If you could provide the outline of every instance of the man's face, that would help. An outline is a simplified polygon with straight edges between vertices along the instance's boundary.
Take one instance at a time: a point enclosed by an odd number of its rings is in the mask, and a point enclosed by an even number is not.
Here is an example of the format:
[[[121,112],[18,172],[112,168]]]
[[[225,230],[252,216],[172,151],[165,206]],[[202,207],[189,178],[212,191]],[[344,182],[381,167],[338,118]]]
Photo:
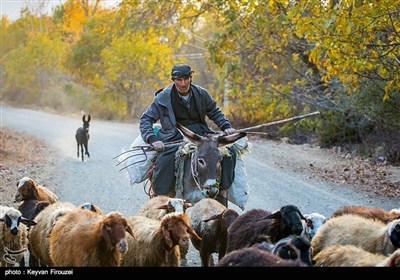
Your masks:
[[[184,78],[179,78],[173,79],[173,81],[177,89],[181,94],[185,94],[188,93],[189,89],[192,79],[191,77],[182,77]]]

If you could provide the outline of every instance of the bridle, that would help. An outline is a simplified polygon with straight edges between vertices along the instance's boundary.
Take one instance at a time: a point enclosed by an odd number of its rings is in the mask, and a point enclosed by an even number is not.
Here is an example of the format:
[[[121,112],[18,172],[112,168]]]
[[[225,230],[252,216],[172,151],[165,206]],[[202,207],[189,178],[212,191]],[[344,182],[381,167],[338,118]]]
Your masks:
[[[196,146],[190,156],[191,172],[194,181],[196,185],[196,186],[200,191],[202,193],[206,192],[207,193],[207,197],[209,197],[209,194],[214,193],[210,191],[213,186],[209,186],[203,187],[200,185],[200,181],[199,177],[197,159],[197,154],[198,150]],[[216,197],[217,196],[219,192],[219,188],[215,186],[216,190],[214,197]]]

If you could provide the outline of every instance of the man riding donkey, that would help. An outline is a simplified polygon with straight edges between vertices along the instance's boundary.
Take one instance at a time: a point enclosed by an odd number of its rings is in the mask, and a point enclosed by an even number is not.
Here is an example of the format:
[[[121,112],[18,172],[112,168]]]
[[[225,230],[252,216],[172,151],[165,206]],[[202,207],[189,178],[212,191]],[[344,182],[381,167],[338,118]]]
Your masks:
[[[171,75],[172,83],[163,89],[158,91],[153,101],[140,118],[140,130],[141,136],[146,143],[152,145],[157,152],[152,178],[152,196],[163,195],[174,196],[176,180],[175,173],[175,155],[178,149],[178,145],[165,145],[169,143],[183,140],[183,136],[176,128],[176,123],[180,123],[191,131],[202,136],[216,133],[209,128],[206,122],[206,116],[216,124],[221,131],[226,135],[230,135],[236,133],[236,131],[217,105],[215,100],[210,96],[206,89],[192,83],[192,70],[190,66],[185,64],[177,64],[172,67]],[[236,159],[236,153],[232,147],[228,147],[229,155],[224,155],[221,164],[221,176],[219,184],[219,191],[216,199],[227,207],[228,201],[228,190],[231,186],[234,180]],[[155,130],[154,125],[158,120],[162,128]]]

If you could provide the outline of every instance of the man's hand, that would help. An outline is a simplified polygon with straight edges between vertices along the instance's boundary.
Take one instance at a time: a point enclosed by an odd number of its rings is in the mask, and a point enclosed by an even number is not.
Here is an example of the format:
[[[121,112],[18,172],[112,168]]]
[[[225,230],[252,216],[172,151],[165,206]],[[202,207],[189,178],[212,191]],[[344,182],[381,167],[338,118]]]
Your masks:
[[[152,145],[155,150],[158,151],[163,151],[165,147],[163,142],[161,141],[155,141]]]
[[[224,134],[229,135],[230,135],[236,132],[237,131],[233,128],[229,128],[224,130]]]

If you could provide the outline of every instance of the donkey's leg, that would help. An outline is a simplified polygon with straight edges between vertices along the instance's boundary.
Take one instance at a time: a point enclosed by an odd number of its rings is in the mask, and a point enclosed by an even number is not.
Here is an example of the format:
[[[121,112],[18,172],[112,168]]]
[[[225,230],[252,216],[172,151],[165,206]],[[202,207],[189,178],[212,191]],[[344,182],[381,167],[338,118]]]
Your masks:
[[[77,156],[79,159],[79,143],[77,140]]]
[[[85,153],[90,159],[90,156],[88,150],[88,143],[86,143],[84,145],[85,149]]]
[[[83,163],[84,160],[84,147],[81,143],[80,148],[81,146],[81,157]]]

